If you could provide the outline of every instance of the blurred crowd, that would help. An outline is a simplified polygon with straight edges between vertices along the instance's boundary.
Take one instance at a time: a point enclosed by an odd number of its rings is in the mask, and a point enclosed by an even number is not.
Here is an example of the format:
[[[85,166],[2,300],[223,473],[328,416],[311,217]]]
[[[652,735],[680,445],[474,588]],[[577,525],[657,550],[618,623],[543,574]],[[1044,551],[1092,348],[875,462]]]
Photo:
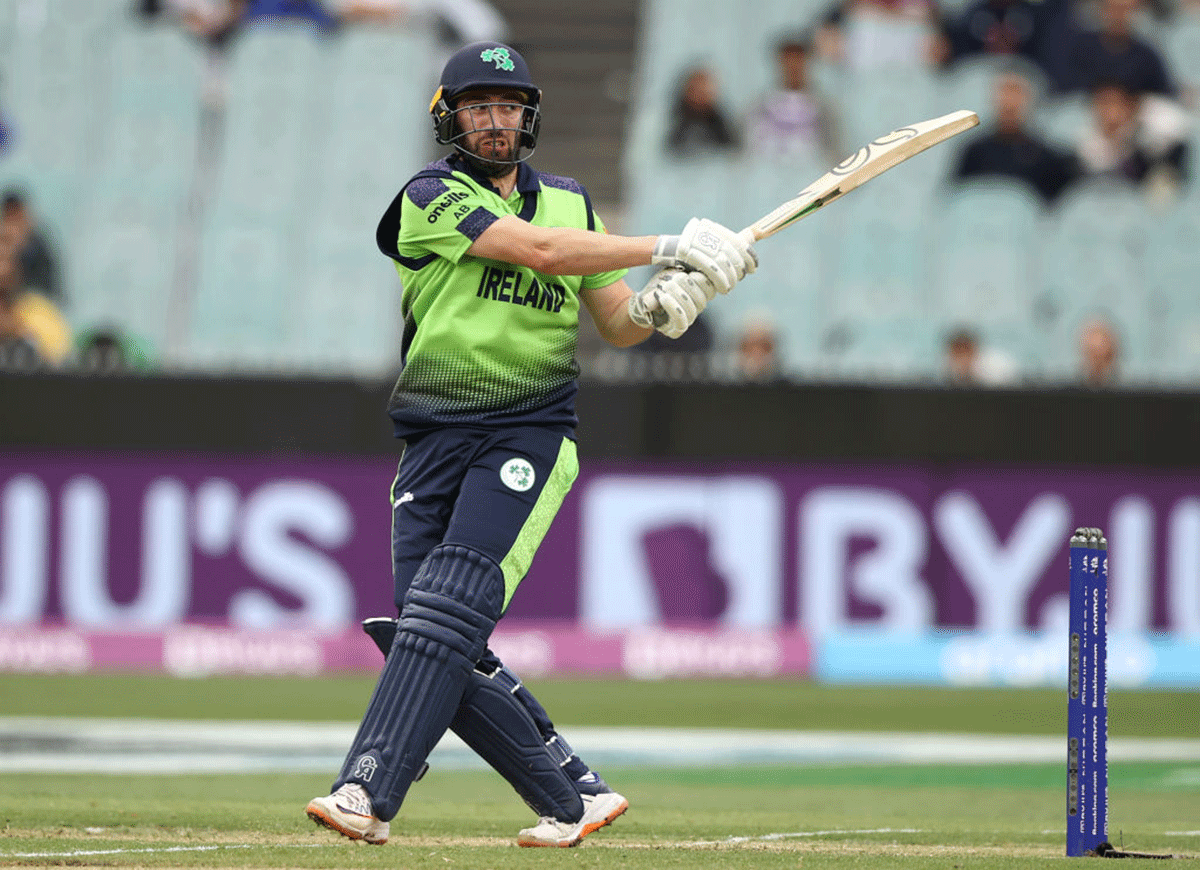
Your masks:
[[[177,22],[195,37],[215,47],[224,47],[243,29],[258,22],[285,19],[308,22],[321,31],[332,32],[341,27],[362,24],[406,26],[432,19],[446,43],[457,45],[483,40],[506,38],[507,26],[503,16],[486,0],[139,0],[139,11],[146,18],[166,17]]]
[[[1098,182],[1125,186],[1144,195],[1148,203],[1169,206],[1188,194],[1191,178],[1192,113],[1197,107],[1197,83],[1179,79],[1155,36],[1200,18],[1200,2],[1185,0],[1177,7],[1168,0],[973,0],[943,9],[936,0],[837,0],[814,21],[781,35],[774,43],[775,84],[739,115],[729,110],[716,67],[701,63],[680,71],[664,147],[667,154],[681,160],[720,155],[752,160],[820,157],[820,164],[832,165],[863,143],[848,141],[840,128],[840,100],[856,99],[852,86],[839,91],[830,81],[854,81],[854,75],[918,70],[939,82],[970,65],[990,70],[991,105],[979,107],[984,124],[964,137],[945,179],[947,190],[998,180],[1023,186],[1042,203],[1047,214],[1072,190]],[[943,335],[942,379],[949,385],[1000,386],[1020,383],[1018,363],[986,344],[972,324],[963,323]],[[1093,387],[1119,384],[1120,326],[1110,315],[1095,315],[1080,329],[1075,350],[1078,383]],[[1087,111],[1060,113],[1074,124],[1051,138],[1034,119],[1040,106],[1084,106]],[[763,334],[761,316],[741,328],[747,339]],[[728,349],[735,360],[741,357],[741,337]]]
[[[1189,179],[1188,134],[1194,93],[1179,84],[1160,51],[1140,32],[1140,15],[1167,16],[1166,9],[1143,10],[1140,0],[974,0],[948,14],[940,11],[934,0],[841,0],[809,29],[785,35],[776,43],[777,86],[763,94],[747,118],[734,119],[723,103],[716,71],[703,65],[684,70],[675,99],[666,148],[678,157],[749,149],[753,156],[817,154],[835,161],[860,143],[839,141],[837,105],[815,82],[813,66],[857,71],[908,65],[948,73],[963,62],[983,55],[1004,61],[995,76],[991,123],[976,135],[952,174],[960,181],[1001,174],[1024,182],[1049,204],[1072,185],[1096,177],[1116,178],[1144,188],[1153,195],[1176,193]],[[1047,140],[1030,122],[1035,100],[1083,95],[1091,110],[1067,145]],[[869,40],[846,24],[856,18],[870,18]],[[1179,10],[1175,15],[1200,15],[1200,7]]]
[[[73,323],[65,270],[59,262],[61,247],[38,214],[36,184],[4,190],[0,220],[0,372],[59,371],[74,373],[144,373],[159,369],[156,350],[142,337],[132,333],[121,323]],[[240,34],[259,24],[285,23],[311,27],[315,37],[332,37],[349,27],[422,27],[435,34],[444,54],[472,41],[508,39],[508,22],[488,0],[130,0],[128,11],[131,22],[180,28],[204,47],[209,59],[204,99],[217,113],[221,112],[225,86],[225,56]],[[0,69],[0,169],[21,136],[21,119],[10,116],[4,96],[3,73]]]
[[[0,198],[0,371],[41,371],[55,369],[94,373],[149,370],[152,366],[150,354],[144,346],[116,325],[94,325],[74,331],[63,311],[67,302],[56,245],[38,220],[26,192],[9,188]]]
[[[717,154],[834,164],[856,146],[840,130],[839,95],[823,88],[820,71],[865,72],[910,67],[945,76],[977,58],[993,58],[995,70],[985,124],[965,137],[946,181],[963,186],[999,177],[1025,184],[1050,211],[1073,187],[1101,178],[1125,184],[1160,202],[1181,196],[1191,182],[1190,126],[1197,99],[1194,83],[1178,78],[1153,35],[1200,14],[1200,0],[1118,0],[974,0],[942,9],[936,0],[838,0],[815,19],[780,36],[773,45],[775,81],[744,114],[729,111],[716,67],[699,64],[680,71],[663,150],[680,159]],[[0,369],[62,368],[87,371],[154,370],[154,352],[116,324],[70,325],[70,296],[55,239],[38,218],[36,190],[5,190],[0,228]],[[284,18],[310,23],[316,32],[333,34],[346,27],[434,25],[447,47],[481,39],[509,39],[505,19],[487,0],[131,0],[131,12],[144,20],[179,26],[219,58],[244,30],[258,22]],[[731,345],[721,347],[704,319],[680,342],[652,340],[609,369],[651,379],[715,376],[764,383],[784,377],[779,326],[764,309],[745,316]],[[947,385],[1001,386],[1019,381],[1017,365],[986,344],[972,325],[964,322],[944,335],[942,377]],[[1103,386],[1120,383],[1121,325],[1110,318],[1090,320],[1077,336],[1077,374],[1080,384]],[[1050,139],[1033,120],[1038,104],[1065,98],[1083,99],[1089,109],[1067,139]],[[20,119],[7,114],[0,78],[0,164],[20,130]]]

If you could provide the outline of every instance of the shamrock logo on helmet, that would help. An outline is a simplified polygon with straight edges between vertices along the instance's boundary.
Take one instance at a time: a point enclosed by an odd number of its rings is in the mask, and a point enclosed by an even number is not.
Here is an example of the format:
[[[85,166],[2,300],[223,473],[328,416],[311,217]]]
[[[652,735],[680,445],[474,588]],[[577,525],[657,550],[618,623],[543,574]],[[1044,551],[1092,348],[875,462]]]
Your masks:
[[[483,49],[480,55],[480,59],[484,62],[494,62],[496,65],[496,69],[510,72],[514,70],[514,64],[507,48],[501,47]]]

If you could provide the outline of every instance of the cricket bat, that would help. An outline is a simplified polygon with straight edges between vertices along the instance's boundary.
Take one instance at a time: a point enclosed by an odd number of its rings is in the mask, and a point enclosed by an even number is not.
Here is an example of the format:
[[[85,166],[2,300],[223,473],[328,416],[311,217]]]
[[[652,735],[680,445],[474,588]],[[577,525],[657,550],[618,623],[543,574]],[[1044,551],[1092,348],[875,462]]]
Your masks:
[[[889,169],[937,144],[979,124],[978,114],[969,110],[961,110],[902,127],[875,139],[839,163],[796,195],[739,232],[748,242],[753,243],[776,233],[834,201]],[[667,322],[667,314],[660,309],[653,312],[653,322],[660,326]]]
[[[791,199],[782,204],[740,232],[751,243],[768,237],[814,212],[909,158],[978,124],[979,119],[976,113],[968,110],[960,110],[939,117],[905,126],[877,138],[842,161]]]

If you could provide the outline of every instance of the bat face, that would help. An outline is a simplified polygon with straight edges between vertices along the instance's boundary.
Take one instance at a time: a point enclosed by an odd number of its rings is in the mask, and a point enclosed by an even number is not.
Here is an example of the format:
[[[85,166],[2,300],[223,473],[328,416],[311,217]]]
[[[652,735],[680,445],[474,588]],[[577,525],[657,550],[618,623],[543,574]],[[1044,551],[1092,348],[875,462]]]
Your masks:
[[[920,134],[916,127],[910,126],[898,129],[876,139],[861,148],[854,154],[844,159],[831,170],[829,174],[844,176],[851,175],[867,164],[880,149],[910,140]]]
[[[741,231],[740,235],[750,244],[771,235],[812,213],[890,168],[932,146],[977,125],[980,119],[973,111],[961,110],[943,116],[896,129],[873,140],[845,159],[794,197]],[[667,319],[663,312],[656,310],[653,314],[654,324],[661,326]]]
[[[978,124],[978,117],[974,112],[963,110],[895,130],[877,138],[842,161],[799,193],[795,198],[783,204],[741,232],[749,239],[758,240],[767,237],[824,206],[874,177],[928,148]]]

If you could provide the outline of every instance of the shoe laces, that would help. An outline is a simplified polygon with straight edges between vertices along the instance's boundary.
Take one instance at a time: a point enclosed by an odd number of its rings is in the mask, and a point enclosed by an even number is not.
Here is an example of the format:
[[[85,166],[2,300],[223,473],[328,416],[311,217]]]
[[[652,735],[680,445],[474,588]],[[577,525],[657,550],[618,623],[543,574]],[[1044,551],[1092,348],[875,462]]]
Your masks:
[[[338,789],[334,796],[339,807],[343,810],[364,816],[374,817],[371,799],[362,786],[356,783],[344,785]]]

